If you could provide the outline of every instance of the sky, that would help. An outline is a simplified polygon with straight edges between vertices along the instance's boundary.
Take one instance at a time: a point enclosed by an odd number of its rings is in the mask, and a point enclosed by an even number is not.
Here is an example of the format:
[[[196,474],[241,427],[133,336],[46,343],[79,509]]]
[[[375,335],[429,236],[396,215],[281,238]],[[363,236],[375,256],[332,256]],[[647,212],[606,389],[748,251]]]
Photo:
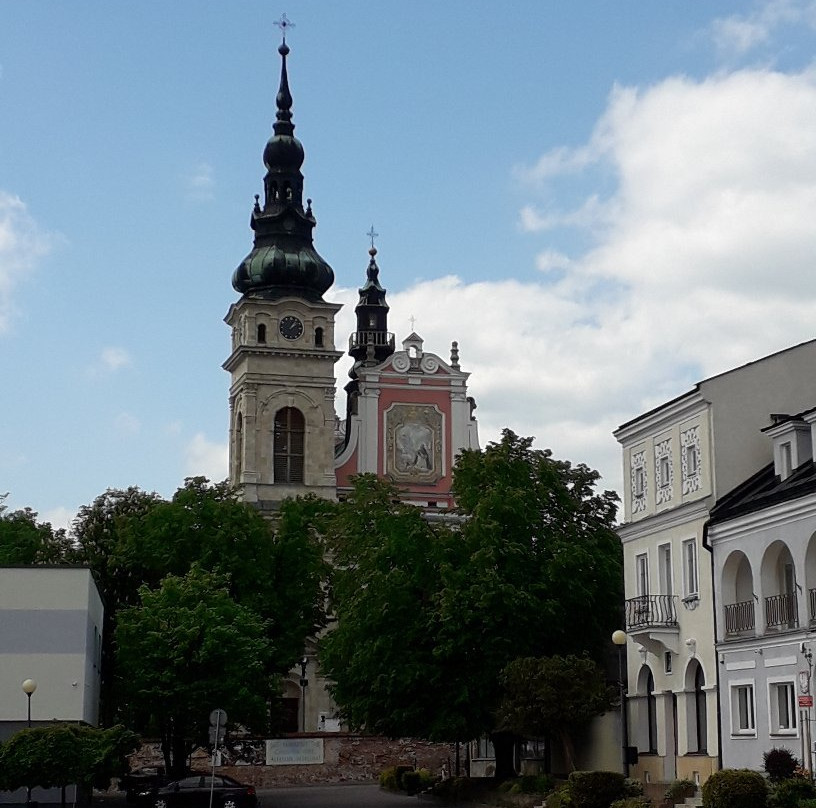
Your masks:
[[[103,0],[0,0],[0,488],[10,509],[29,507],[60,528],[107,489],[134,486],[170,497],[187,476],[227,477],[228,375],[221,367],[229,352],[229,330],[222,320],[236,296],[230,275],[252,247],[249,219],[254,194],[262,192],[262,154],[275,115],[281,13],[294,23],[287,36],[295,132],[305,147],[305,195],[313,199],[316,248],[335,270],[336,283],[324,298],[346,305],[337,320],[338,347],[353,329],[356,290],[364,280],[372,224],[397,342],[416,329],[428,350],[447,358],[454,339],[474,397],[482,446],[510,428],[560,457],[598,469],[602,487],[621,490],[621,453],[612,433],[617,426],[715,374],[816,336],[816,2],[797,0],[754,2],[611,0],[446,0],[292,0],[280,6],[258,0],[145,0],[128,4]],[[339,391],[349,362],[338,363]]]

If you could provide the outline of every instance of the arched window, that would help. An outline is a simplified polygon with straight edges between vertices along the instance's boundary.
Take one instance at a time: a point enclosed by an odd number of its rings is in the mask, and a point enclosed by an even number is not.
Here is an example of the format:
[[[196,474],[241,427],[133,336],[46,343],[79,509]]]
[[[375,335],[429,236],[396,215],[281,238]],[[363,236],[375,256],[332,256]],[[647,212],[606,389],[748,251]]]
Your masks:
[[[257,342],[260,344],[266,344],[266,324],[257,324]]]
[[[238,412],[236,420],[235,445],[235,460],[234,465],[235,483],[239,480],[241,472],[243,459],[243,422],[242,413]]]
[[[648,676],[646,686],[647,717],[648,725],[648,752],[653,754],[657,752],[657,712],[656,697],[654,694],[655,685],[653,676],[650,669]]]
[[[322,347],[324,343],[324,329],[318,326],[315,330],[314,338],[315,346],[318,347]]]
[[[707,750],[707,724],[706,695],[703,688],[705,683],[702,667],[698,663],[694,685],[695,715],[696,719],[696,738],[697,746],[696,751],[704,754]]]
[[[300,411],[292,407],[287,407],[278,411],[275,416],[274,429],[274,482],[279,483],[302,483],[304,479],[304,440],[305,428],[304,417]]]

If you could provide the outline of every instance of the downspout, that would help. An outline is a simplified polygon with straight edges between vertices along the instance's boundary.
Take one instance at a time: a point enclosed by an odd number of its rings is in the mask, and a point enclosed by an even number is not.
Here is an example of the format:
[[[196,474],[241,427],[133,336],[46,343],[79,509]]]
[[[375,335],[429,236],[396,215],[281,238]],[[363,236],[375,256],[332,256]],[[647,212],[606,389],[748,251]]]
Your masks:
[[[719,654],[716,649],[718,635],[717,624],[717,614],[716,591],[714,571],[713,550],[708,538],[710,519],[706,519],[702,533],[702,547],[709,552],[710,558],[712,589],[712,603],[715,657],[715,677],[717,692],[716,704],[717,726],[717,768],[722,769],[722,741],[721,698]]]

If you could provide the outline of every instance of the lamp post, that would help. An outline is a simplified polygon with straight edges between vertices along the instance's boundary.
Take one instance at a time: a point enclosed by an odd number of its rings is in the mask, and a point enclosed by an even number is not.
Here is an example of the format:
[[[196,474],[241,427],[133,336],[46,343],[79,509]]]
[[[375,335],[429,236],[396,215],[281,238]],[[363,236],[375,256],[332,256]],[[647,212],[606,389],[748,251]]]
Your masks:
[[[308,663],[308,657],[304,656],[300,661],[301,673],[300,685],[302,690],[301,709],[301,733],[306,731],[305,723],[306,719],[305,707],[306,689],[308,685],[308,680],[306,677],[306,670]]]
[[[37,688],[37,683],[31,678],[24,680],[21,686],[23,691],[27,697],[27,727],[31,729],[31,697]],[[30,784],[27,788],[26,805],[30,807],[31,801],[31,788]]]
[[[625,649],[627,641],[627,636],[625,632],[619,629],[612,633],[612,642],[617,647],[618,653],[620,701],[621,719],[622,751],[623,772],[625,777],[629,777],[628,736],[628,721],[626,705],[626,683],[624,679],[625,674],[624,657]]]

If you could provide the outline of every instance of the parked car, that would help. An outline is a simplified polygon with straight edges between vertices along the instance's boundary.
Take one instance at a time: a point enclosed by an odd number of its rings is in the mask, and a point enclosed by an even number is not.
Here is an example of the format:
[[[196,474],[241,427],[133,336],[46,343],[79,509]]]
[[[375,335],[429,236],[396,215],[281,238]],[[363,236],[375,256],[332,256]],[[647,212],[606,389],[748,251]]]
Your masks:
[[[152,804],[152,799],[156,790],[168,782],[164,767],[160,766],[146,766],[134,769],[124,776],[120,783],[120,789],[125,790],[127,802],[139,802]]]
[[[153,791],[153,808],[209,808],[211,793],[213,808],[257,808],[258,801],[254,786],[242,784],[232,778],[221,775],[193,775],[171,782]]]

